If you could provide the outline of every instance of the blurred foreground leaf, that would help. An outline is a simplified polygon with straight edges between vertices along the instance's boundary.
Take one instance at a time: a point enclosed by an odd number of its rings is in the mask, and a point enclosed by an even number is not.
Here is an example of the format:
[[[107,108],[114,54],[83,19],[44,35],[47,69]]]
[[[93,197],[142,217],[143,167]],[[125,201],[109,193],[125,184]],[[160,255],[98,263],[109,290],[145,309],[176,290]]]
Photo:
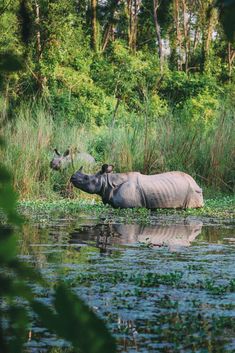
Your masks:
[[[235,0],[219,0],[218,3],[220,20],[223,26],[226,35],[228,39],[231,43],[235,44]]]
[[[46,324],[47,329],[56,333],[61,337],[72,343],[73,347],[78,349],[79,352],[86,353],[112,353],[116,352],[114,339],[106,328],[102,320],[96,316],[96,314],[80,299],[66,287],[60,283],[55,292],[54,303],[55,312],[46,305],[38,301],[33,302],[32,306],[42,322]]]
[[[21,57],[13,53],[9,52],[10,53],[0,53],[0,71],[7,72],[20,71],[23,67],[22,61]]]
[[[115,353],[115,343],[113,338],[104,325],[103,321],[95,315],[95,314],[86,304],[67,288],[61,284],[57,289],[55,295],[55,307],[59,316],[63,317],[63,321],[58,321],[58,332],[64,337],[71,342],[83,352],[86,353],[100,353],[104,352]]]
[[[32,288],[32,284],[47,289],[48,285],[39,272],[27,264],[17,258],[17,244],[18,240],[13,230],[9,225],[20,225],[22,221],[16,210],[17,197],[11,184],[12,178],[10,174],[3,165],[0,165],[0,208],[7,219],[8,226],[2,224],[0,219],[0,294],[1,298],[0,313],[0,346],[1,352],[8,353],[21,353],[25,352],[24,344],[26,343],[27,333],[32,324],[30,319],[29,310],[37,314],[43,327],[63,338],[70,342],[77,352],[92,353],[112,353],[116,351],[115,342],[113,338],[105,326],[102,320],[98,318],[90,308],[69,289],[60,284],[55,291],[53,305],[47,305],[35,300],[35,296]],[[0,139],[0,145],[3,145],[2,139]]]

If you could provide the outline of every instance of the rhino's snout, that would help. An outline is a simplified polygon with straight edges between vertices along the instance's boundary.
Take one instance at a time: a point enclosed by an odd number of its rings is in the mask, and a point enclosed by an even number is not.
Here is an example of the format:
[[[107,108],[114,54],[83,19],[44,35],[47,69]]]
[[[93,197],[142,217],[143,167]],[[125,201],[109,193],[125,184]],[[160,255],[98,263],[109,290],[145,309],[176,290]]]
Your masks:
[[[80,188],[83,183],[83,177],[82,179],[81,175],[77,174],[79,173],[77,172],[71,176],[70,181],[74,186]]]
[[[70,182],[74,183],[72,184],[76,183],[77,179],[76,174],[73,174],[70,179]]]
[[[50,165],[51,169],[56,170],[57,170],[57,171],[61,169],[61,161],[53,159],[50,163]]]

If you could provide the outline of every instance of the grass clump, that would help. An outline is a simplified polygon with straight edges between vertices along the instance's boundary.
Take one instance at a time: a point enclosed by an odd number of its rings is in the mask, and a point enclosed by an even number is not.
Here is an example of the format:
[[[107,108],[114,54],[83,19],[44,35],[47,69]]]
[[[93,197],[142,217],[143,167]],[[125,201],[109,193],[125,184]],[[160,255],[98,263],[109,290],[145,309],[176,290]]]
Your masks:
[[[24,104],[14,113],[14,117],[6,122],[4,129],[5,138],[8,142],[6,151],[0,155],[7,166],[14,174],[13,184],[21,199],[33,200],[38,199],[58,199],[62,197],[74,197],[84,195],[71,192],[69,185],[69,180],[72,173],[81,166],[78,162],[62,172],[58,172],[50,170],[50,161],[55,147],[64,152],[68,147],[92,154],[97,162],[93,168],[85,169],[85,172],[97,172],[103,163],[110,163],[114,164],[116,172],[137,171],[147,174],[152,174],[175,170],[183,171],[193,176],[201,186],[205,186],[218,191],[233,192],[235,183],[234,172],[235,129],[233,115],[230,111],[222,110],[215,113],[210,122],[189,121],[182,113],[173,113],[166,109],[160,114],[148,109],[148,101],[139,113],[126,113],[127,117],[119,117],[114,125],[109,123],[101,125],[80,123],[73,124],[57,119],[52,111],[42,103]]]

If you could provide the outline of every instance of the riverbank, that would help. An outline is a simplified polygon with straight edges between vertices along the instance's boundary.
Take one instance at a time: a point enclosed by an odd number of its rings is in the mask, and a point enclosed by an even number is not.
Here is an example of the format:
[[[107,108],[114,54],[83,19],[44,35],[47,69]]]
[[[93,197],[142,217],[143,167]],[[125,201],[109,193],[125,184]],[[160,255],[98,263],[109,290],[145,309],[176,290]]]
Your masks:
[[[175,221],[179,218],[195,217],[201,220],[205,223],[219,223],[220,221],[235,222],[235,196],[233,195],[205,199],[205,206],[200,209],[188,209],[184,210],[168,209],[162,209],[150,210],[142,208],[138,209],[114,209],[109,206],[104,205],[95,199],[62,199],[50,201],[45,200],[25,201],[20,201],[18,204],[19,211],[27,217],[37,219],[41,221],[46,221],[51,214],[55,215],[56,213],[60,214],[73,215],[77,214],[81,215],[85,214],[92,218],[102,219],[103,221],[112,222],[124,222],[128,223],[135,222],[147,224],[153,224],[163,217],[167,217],[170,222],[171,218]]]

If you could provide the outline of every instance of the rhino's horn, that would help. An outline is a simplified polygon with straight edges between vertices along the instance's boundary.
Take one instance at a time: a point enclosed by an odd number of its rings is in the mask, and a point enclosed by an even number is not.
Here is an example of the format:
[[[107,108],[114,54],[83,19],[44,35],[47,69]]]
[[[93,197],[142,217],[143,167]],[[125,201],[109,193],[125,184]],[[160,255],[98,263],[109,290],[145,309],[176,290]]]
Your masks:
[[[111,173],[113,170],[113,165],[103,164],[102,167],[101,171],[103,173],[101,174],[106,173]]]

